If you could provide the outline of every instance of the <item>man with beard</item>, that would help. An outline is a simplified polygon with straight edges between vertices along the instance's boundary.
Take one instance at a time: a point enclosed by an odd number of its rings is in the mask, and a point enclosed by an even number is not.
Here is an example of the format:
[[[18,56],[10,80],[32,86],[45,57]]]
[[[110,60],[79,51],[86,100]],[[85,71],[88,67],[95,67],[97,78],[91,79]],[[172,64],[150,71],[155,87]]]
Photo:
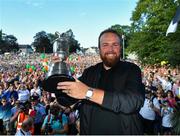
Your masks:
[[[104,134],[102,135],[115,134],[117,135],[122,134],[124,135],[129,134],[143,134],[143,131],[139,113],[140,108],[143,106],[144,100],[144,87],[142,83],[141,74],[139,67],[134,64],[124,61],[120,61],[121,49],[122,45],[121,42],[122,40],[119,34],[115,31],[111,29],[107,29],[102,32],[101,33],[98,40],[99,44],[100,56],[103,62],[97,64],[97,65],[86,68],[79,80],[76,79],[76,82],[61,82],[57,84],[57,89],[62,89],[64,93],[74,98],[81,99],[82,103],[80,109],[80,134],[85,135],[91,135]]]

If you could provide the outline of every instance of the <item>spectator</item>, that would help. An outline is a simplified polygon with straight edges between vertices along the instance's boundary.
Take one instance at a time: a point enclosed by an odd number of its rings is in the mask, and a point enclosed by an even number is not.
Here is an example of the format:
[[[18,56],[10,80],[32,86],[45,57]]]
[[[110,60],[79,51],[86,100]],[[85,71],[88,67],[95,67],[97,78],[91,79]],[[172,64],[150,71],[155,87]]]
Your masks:
[[[16,132],[15,136],[31,136],[32,135],[30,130],[31,130],[33,123],[33,119],[30,117],[29,117],[23,121],[22,124],[21,129],[20,129]]]
[[[30,92],[32,97],[32,95],[39,95],[40,98],[41,96],[41,91],[40,86],[39,88],[37,81],[33,86],[33,87]]]
[[[16,132],[20,130],[22,127],[22,123],[31,116],[29,109],[30,111],[30,104],[27,100],[26,102],[22,104],[18,110],[11,119],[10,121],[12,125],[15,121],[17,121],[17,125]],[[34,125],[31,125],[31,130],[30,128],[31,134],[34,134]]]
[[[159,112],[160,114],[160,106],[158,101],[156,97],[153,96],[152,92],[147,92],[143,107],[141,109],[139,113],[141,114],[143,122],[144,127],[145,125],[144,130],[144,134],[151,135],[155,134],[154,133],[154,123],[156,115],[156,111],[157,113]]]
[[[34,133],[35,135],[39,135],[41,134],[41,130],[42,124],[46,114],[45,108],[39,101],[39,96],[34,95],[30,97],[32,110],[35,111],[34,124],[35,129]]]
[[[11,107],[12,107],[10,103],[10,101],[9,103],[5,97],[4,96],[1,100],[2,105],[0,105],[0,119],[4,120],[3,121],[3,124],[5,128],[7,134],[10,134],[10,130],[9,127],[10,129],[10,125],[11,111]]]
[[[166,94],[167,94],[166,100],[167,100],[170,107],[175,108],[176,104],[176,101],[172,91],[170,90],[168,90]]]
[[[0,101],[4,95],[4,91],[5,92],[2,84],[0,84]]]
[[[13,103],[15,103],[11,109],[11,115],[12,113],[10,122],[11,128],[11,133],[13,136],[16,132],[17,124],[17,117],[16,120],[12,121],[13,116],[17,113],[18,113],[19,109],[20,111],[21,106],[19,101],[18,100]],[[11,103],[11,105],[12,105],[12,104]]]
[[[18,90],[17,88],[18,96],[18,100],[23,103],[24,103],[29,100],[30,94],[29,89],[28,91],[26,87],[22,82],[19,86]]]
[[[163,105],[164,105],[161,110],[162,121],[163,135],[171,135],[172,133],[172,124],[171,120],[173,113],[173,108],[169,106],[168,101],[164,101]]]
[[[60,110],[58,105],[56,104],[54,104],[50,106],[50,114],[49,114],[46,116],[42,126],[42,133],[44,133],[50,135],[66,134],[68,133],[68,120],[66,115],[61,111]]]

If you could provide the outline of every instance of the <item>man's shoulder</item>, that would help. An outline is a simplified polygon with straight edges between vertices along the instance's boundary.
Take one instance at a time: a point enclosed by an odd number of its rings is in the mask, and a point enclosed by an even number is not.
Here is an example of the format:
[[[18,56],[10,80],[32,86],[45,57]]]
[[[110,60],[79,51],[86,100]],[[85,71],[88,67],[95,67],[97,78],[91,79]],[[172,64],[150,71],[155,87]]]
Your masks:
[[[102,63],[101,61],[100,63],[98,63],[87,68],[85,69],[89,71],[95,70],[101,68],[103,64]]]
[[[139,66],[131,62],[125,61],[119,61],[118,65],[119,63],[119,66],[123,67],[121,66],[123,66],[127,68],[136,68],[140,69]]]

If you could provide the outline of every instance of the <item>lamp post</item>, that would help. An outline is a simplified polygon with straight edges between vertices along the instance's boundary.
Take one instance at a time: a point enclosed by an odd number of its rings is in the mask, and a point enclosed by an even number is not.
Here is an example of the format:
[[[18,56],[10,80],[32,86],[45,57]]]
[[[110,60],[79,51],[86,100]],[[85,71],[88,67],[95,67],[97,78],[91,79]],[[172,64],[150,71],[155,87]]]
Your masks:
[[[122,35],[123,45],[123,61],[125,58],[125,46],[124,48],[125,44],[125,35]]]

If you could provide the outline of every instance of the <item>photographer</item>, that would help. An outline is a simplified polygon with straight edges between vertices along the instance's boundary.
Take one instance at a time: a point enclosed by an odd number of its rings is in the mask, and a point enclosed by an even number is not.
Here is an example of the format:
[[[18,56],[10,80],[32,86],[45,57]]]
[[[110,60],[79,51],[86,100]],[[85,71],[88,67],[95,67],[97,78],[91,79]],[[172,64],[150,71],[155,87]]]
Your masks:
[[[46,116],[42,126],[41,133],[42,131],[42,134],[50,135],[63,134],[67,134],[68,130],[68,120],[66,115],[61,111],[60,110],[59,106],[56,104],[52,104],[54,105],[50,105],[50,114],[49,114]]]
[[[31,136],[32,134],[31,135],[31,130],[33,123],[33,118],[29,117],[23,121],[22,124],[21,129],[20,129],[16,132],[15,136],[25,136],[26,135]]]
[[[10,122],[12,123],[16,121],[17,119],[17,127],[16,131],[20,130],[22,125],[23,121],[29,118],[30,116],[31,118],[31,113],[29,111],[30,107],[30,103],[28,101],[24,103],[23,103],[18,110],[11,119]],[[33,124],[30,130],[31,134],[34,134],[34,127]]]

